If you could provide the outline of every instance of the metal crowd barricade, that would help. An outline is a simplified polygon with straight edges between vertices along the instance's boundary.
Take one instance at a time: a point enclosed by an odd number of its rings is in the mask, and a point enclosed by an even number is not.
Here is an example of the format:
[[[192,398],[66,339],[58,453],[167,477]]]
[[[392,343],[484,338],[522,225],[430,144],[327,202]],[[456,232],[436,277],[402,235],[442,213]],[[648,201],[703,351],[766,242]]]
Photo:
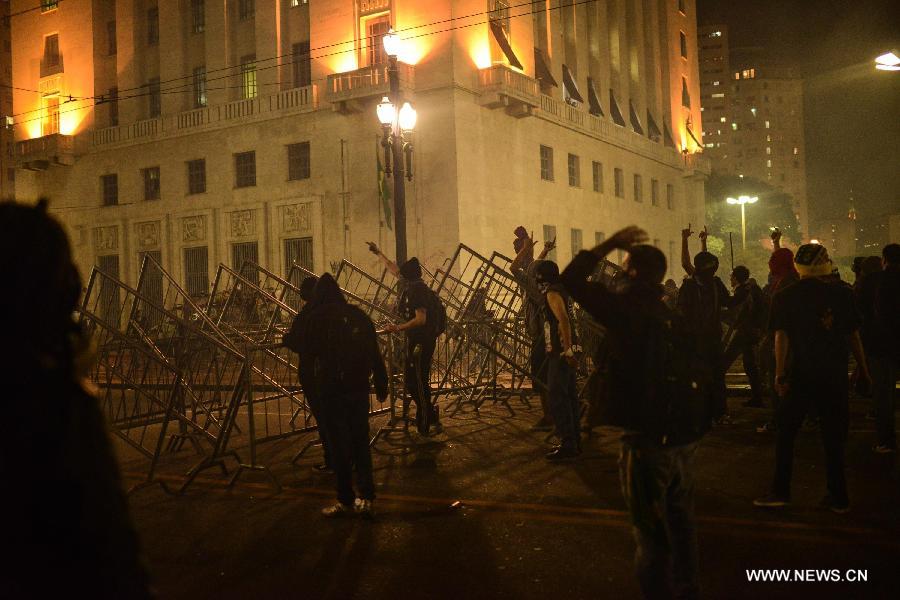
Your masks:
[[[246,388],[246,373],[244,357],[200,328],[196,323],[183,318],[98,269],[93,269],[80,311],[82,324],[97,344],[98,358],[91,377],[101,390],[101,406],[113,431],[128,444],[149,460],[147,476],[142,485],[159,482],[156,473],[163,450],[178,450],[187,439],[204,456],[189,472],[181,490],[185,489],[197,473],[212,466],[224,466],[224,459],[228,456],[239,457],[227,448],[236,412]],[[179,430],[171,434],[168,428],[172,421]]]

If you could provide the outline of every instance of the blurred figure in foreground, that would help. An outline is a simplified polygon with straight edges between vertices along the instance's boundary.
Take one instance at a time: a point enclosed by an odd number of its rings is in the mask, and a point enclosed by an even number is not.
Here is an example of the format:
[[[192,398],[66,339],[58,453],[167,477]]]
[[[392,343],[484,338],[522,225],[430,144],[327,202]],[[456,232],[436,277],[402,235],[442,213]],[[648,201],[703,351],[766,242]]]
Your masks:
[[[4,290],[0,297],[0,326],[6,359],[2,363],[6,430],[0,438],[0,479],[10,488],[5,495],[6,516],[3,539],[9,551],[0,576],[0,597],[39,597],[150,598],[147,574],[139,559],[138,541],[129,516],[117,466],[98,403],[83,384],[86,359],[81,355],[85,346],[73,317],[80,291],[80,279],[72,261],[68,239],[59,223],[47,215],[46,200],[31,208],[11,202],[0,202],[0,274]]]

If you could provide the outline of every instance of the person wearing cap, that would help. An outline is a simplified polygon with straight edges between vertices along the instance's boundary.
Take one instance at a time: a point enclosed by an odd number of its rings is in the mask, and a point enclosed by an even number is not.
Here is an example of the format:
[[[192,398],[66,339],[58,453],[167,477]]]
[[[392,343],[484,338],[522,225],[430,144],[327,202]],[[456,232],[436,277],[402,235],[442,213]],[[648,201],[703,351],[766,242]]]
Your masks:
[[[416,406],[416,425],[420,434],[429,436],[432,424],[437,434],[444,431],[436,408],[432,403],[430,382],[432,362],[438,334],[429,321],[429,309],[433,307],[433,293],[422,278],[422,269],[417,257],[412,257],[399,266],[398,270],[401,280],[405,281],[404,289],[400,296],[398,311],[401,317],[408,320],[399,324],[390,324],[384,329],[391,333],[406,333],[406,357],[404,378],[407,390]]]
[[[801,281],[774,295],[768,328],[774,333],[776,390],[781,399],[776,410],[777,432],[775,473],[771,493],[754,501],[758,507],[781,507],[789,504],[794,441],[807,413],[814,407],[821,420],[821,435],[825,451],[827,494],[821,504],[838,515],[849,511],[849,499],[844,471],[844,445],[848,431],[849,396],[848,359],[851,350],[860,368],[860,379],[870,380],[865,356],[859,334],[860,320],[851,289],[827,283],[825,279],[832,273],[832,263],[825,248],[818,244],[804,244],[796,251],[795,264]]]
[[[699,235],[702,248],[691,263],[688,251],[688,239],[693,233],[689,225],[682,233],[682,264],[688,276],[683,283],[678,295],[676,310],[685,320],[688,326],[696,335],[700,346],[699,351],[711,368],[714,378],[712,383],[714,408],[713,417],[717,423],[729,423],[729,417],[727,413],[724,350],[722,336],[722,324],[723,310],[735,306],[736,302],[716,273],[719,267],[718,258],[706,250],[707,233],[705,228]]]
[[[556,262],[544,259],[535,269],[535,279],[544,297],[544,339],[547,363],[548,402],[560,444],[544,456],[548,460],[554,462],[575,458],[581,453],[579,428],[580,410],[576,387],[576,370],[578,355],[581,351],[575,338],[571,301],[560,281],[560,273]]]
[[[524,297],[523,309],[526,329],[531,344],[530,353],[530,370],[533,389],[537,391],[541,400],[542,416],[532,427],[532,431],[551,431],[554,426],[547,396],[547,360],[544,339],[544,317],[543,312],[544,300],[535,278],[535,270],[555,246],[555,242],[550,240],[544,242],[544,246],[537,259],[534,259],[534,248],[536,243],[521,226],[515,232],[514,248],[516,255],[510,266],[510,271],[520,287]]]

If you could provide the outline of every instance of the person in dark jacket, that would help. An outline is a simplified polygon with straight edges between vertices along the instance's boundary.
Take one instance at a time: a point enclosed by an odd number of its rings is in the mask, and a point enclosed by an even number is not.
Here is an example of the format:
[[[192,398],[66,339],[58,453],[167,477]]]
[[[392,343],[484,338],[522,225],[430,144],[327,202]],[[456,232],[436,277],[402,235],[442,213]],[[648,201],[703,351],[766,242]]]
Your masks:
[[[732,334],[725,349],[724,360],[724,369],[726,373],[738,356],[742,356],[742,363],[750,384],[751,397],[744,405],[752,407],[762,407],[762,383],[759,372],[757,354],[759,345],[765,330],[768,310],[761,290],[750,278],[750,271],[744,266],[739,265],[733,269],[731,277],[732,286],[734,290],[733,299],[735,313],[731,321],[730,330]]]
[[[894,453],[897,449],[895,423],[896,382],[900,376],[900,244],[889,244],[883,248],[882,257],[883,271],[875,276],[878,284],[875,288],[872,313],[874,324],[866,352],[871,355],[872,389],[875,406],[875,415],[878,440],[873,449],[876,453]]]
[[[84,350],[88,345],[73,318],[81,287],[78,273],[72,261],[69,242],[60,224],[48,215],[45,200],[34,207],[0,201],[0,274],[6,290],[0,297],[0,328],[6,348],[0,370],[4,384],[4,418],[9,425],[0,438],[0,478],[9,488],[4,496],[5,515],[2,538],[7,550],[0,572],[0,596],[5,598],[78,597],[127,599],[151,597],[147,573],[140,559],[138,539],[129,514],[116,461],[103,416],[85,375],[90,362]]]
[[[301,342],[301,355],[313,362],[312,376],[320,399],[337,480],[337,503],[322,510],[325,517],[342,517],[356,512],[365,518],[372,518],[375,495],[369,439],[368,408],[371,376],[379,402],[386,400],[388,389],[387,372],[379,349],[374,324],[362,310],[347,303],[338,285],[330,273],[325,273],[317,283]],[[352,477],[354,466],[357,473],[358,498],[354,491]]]
[[[313,361],[303,357],[301,353],[303,332],[305,331],[307,322],[312,305],[313,292],[319,278],[310,276],[304,279],[300,285],[299,294],[304,303],[293,321],[290,329],[283,339],[283,345],[298,353],[298,379],[311,412],[316,421],[323,451],[323,463],[315,465],[313,469],[318,472],[333,472],[333,467],[330,458],[330,445],[328,441],[327,428],[324,424],[324,416],[319,395],[316,390],[313,375]]]
[[[694,492],[693,465],[698,439],[690,435],[669,445],[647,426],[646,416],[639,408],[658,404],[643,401],[652,396],[652,385],[645,369],[652,329],[673,315],[662,301],[663,290],[660,284],[667,270],[666,258],[658,248],[645,244],[647,233],[633,226],[618,232],[590,251],[581,251],[562,273],[561,281],[581,307],[606,328],[612,346],[609,369],[611,376],[609,423],[623,428],[620,468],[622,490],[631,517],[636,544],[635,565],[643,595],[648,598],[693,597],[698,595],[698,556],[693,500]],[[618,291],[611,291],[601,283],[587,281],[598,262],[615,249],[629,251],[624,267],[625,278]],[[665,421],[665,415],[655,414],[653,419]]]

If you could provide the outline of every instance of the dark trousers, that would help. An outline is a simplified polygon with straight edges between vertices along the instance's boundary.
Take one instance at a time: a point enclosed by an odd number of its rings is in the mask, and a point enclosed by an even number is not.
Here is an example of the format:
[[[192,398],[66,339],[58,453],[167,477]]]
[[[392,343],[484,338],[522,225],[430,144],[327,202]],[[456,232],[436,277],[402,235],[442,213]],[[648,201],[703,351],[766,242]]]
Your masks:
[[[699,595],[698,574],[698,549],[694,511],[694,493],[693,462],[698,443],[672,447],[663,447],[624,437],[619,462],[622,491],[631,519],[636,546],[635,569],[644,598],[695,598]]]
[[[576,386],[575,368],[569,365],[563,356],[550,354],[547,361],[548,367],[547,371],[549,391],[548,396],[548,403],[558,435],[564,448],[575,449],[579,447],[579,422],[580,414]]]
[[[543,338],[539,338],[531,341],[530,361],[530,370],[533,389],[538,393],[540,398],[543,416],[543,420],[550,420],[551,416],[548,401],[547,356],[545,344]]]
[[[330,453],[330,443],[328,439],[328,430],[324,423],[325,418],[322,403],[317,394],[305,386],[304,389],[305,398],[312,414],[316,421],[318,428],[319,438],[322,443],[324,464],[333,469]]]
[[[730,342],[724,353],[723,371],[727,372],[738,356],[741,355],[744,368],[750,383],[752,400],[756,402],[762,402],[762,382],[758,365],[757,354],[759,343],[755,337],[737,332]]]
[[[368,390],[323,398],[322,406],[326,417],[326,427],[331,445],[332,468],[335,470],[337,483],[337,500],[346,505],[352,506],[356,497],[353,486],[353,468],[356,467],[358,498],[371,500],[375,498],[372,470],[372,463],[369,445]]]
[[[713,418],[718,418],[723,416],[727,411],[724,353],[721,340],[717,339],[710,339],[701,343],[699,350],[704,361],[709,365],[712,375],[711,388],[711,392],[713,400]]]
[[[435,339],[408,341],[405,368],[405,381],[406,389],[417,406],[416,417],[417,428],[422,432],[426,432],[431,425],[437,422],[437,414],[432,404],[430,382],[432,361],[435,350]]]
[[[896,447],[895,412],[896,382],[900,376],[900,361],[888,356],[870,356],[869,363],[872,379],[872,390],[875,407],[876,427],[879,444]]]
[[[791,380],[789,393],[781,400],[776,410],[777,437],[776,442],[776,466],[773,491],[778,496],[790,498],[794,442],[806,415],[814,408],[821,420],[820,430],[825,453],[827,489],[833,501],[842,505],[849,502],[844,469],[844,446],[848,431],[849,394],[847,377],[817,378],[811,377],[805,380]]]

